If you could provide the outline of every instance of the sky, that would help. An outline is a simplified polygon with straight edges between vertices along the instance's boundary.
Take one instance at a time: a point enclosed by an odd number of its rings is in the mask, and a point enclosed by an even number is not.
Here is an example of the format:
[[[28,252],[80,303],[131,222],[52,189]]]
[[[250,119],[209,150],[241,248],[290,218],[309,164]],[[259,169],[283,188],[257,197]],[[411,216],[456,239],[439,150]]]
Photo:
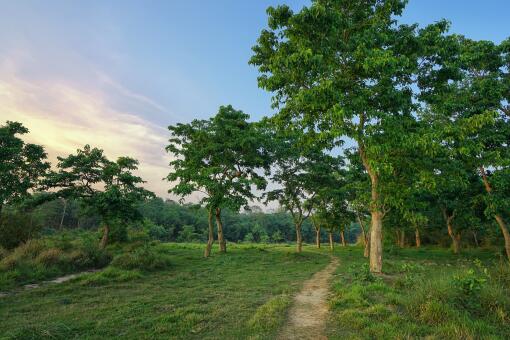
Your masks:
[[[257,87],[257,70],[248,64],[252,47],[267,21],[266,7],[285,3],[297,11],[311,2],[303,0],[220,0],[113,1],[0,0],[0,125],[7,120],[20,121],[31,130],[25,140],[45,146],[51,160],[67,155],[86,144],[104,149],[107,156],[113,159],[124,154],[140,160],[140,174],[149,183],[145,186],[162,197],[168,197],[169,183],[162,180],[168,174],[170,157],[163,151],[169,137],[167,125],[210,117],[216,113],[219,106],[229,104],[250,114],[253,120],[272,113],[269,94]],[[510,0],[410,0],[401,22],[425,25],[445,18],[452,22],[451,31],[475,39],[484,39],[499,42],[510,35]]]

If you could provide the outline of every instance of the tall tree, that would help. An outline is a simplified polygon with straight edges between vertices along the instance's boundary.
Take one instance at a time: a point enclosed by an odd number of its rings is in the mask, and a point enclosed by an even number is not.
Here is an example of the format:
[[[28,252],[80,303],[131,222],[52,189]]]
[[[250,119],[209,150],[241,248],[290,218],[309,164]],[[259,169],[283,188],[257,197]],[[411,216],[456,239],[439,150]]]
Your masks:
[[[271,7],[267,9],[269,28],[262,31],[250,62],[260,69],[259,86],[274,93],[273,106],[279,109],[278,116],[282,125],[295,124],[319,139],[347,137],[356,142],[359,156],[371,182],[371,227],[370,268],[372,272],[382,272],[382,220],[384,215],[381,194],[384,178],[392,163],[387,151],[414,142],[406,137],[406,122],[414,121],[412,83],[418,64],[419,45],[416,38],[418,33],[416,25],[398,25],[396,19],[403,11],[406,0],[375,0],[361,1],[339,0],[316,0],[296,14],[287,6]]]
[[[50,165],[46,160],[47,155],[42,146],[26,143],[18,136],[26,134],[30,131],[20,123],[16,122],[7,121],[5,125],[0,126],[0,213],[5,204],[14,203],[18,202],[30,196],[31,191],[38,188],[42,179],[50,167]]]
[[[184,198],[194,193],[202,194],[201,202],[209,211],[209,221],[208,242],[204,253],[205,257],[209,257],[214,241],[214,233],[213,218],[216,219],[220,252],[226,252],[226,244],[221,216],[222,209],[227,207],[237,212],[242,206],[247,206],[250,200],[256,198],[253,189],[263,190],[266,185],[266,180],[260,172],[269,168],[269,156],[265,146],[267,141],[262,125],[249,122],[249,115],[230,106],[220,106],[218,114],[208,120],[195,120],[188,124],[179,124],[169,127],[172,136],[166,150],[176,157],[170,164],[172,170],[168,176],[168,180],[175,183],[169,191]]]
[[[84,149],[79,149],[76,154],[72,154],[67,157],[58,157],[58,171],[51,173],[47,180],[47,185],[58,189],[56,195],[65,198],[79,198],[89,212],[100,216],[103,227],[103,234],[100,245],[103,249],[108,243],[112,224],[119,228],[125,228],[127,223],[141,219],[137,204],[141,201],[155,195],[139,186],[145,182],[133,173],[138,167],[138,161],[128,157],[120,157],[114,162],[107,159],[102,150],[85,145]]]
[[[427,103],[429,111],[426,117],[435,128],[435,139],[438,146],[455,143],[453,157],[463,163],[463,167],[478,173],[478,180],[482,182],[485,189],[486,214],[495,220],[503,236],[508,259],[510,260],[510,234],[507,223],[510,200],[507,189],[510,182],[510,121],[508,111],[508,67],[510,63],[510,44],[507,40],[499,46],[489,41],[476,41],[460,36],[437,37],[443,48],[434,51],[427,56],[419,78],[422,99]]]

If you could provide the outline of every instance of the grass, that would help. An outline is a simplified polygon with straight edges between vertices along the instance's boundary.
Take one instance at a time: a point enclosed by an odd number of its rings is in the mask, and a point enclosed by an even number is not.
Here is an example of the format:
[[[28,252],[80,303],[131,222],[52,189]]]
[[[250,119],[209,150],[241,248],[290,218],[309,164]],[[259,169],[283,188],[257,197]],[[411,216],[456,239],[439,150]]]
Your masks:
[[[264,339],[273,338],[286,317],[286,311],[291,301],[290,296],[299,290],[302,282],[330,262],[328,257],[309,250],[299,255],[294,253],[294,246],[256,245],[230,245],[228,254],[221,255],[216,252],[209,260],[202,257],[203,245],[187,244],[159,244],[156,251],[168,260],[170,265],[154,271],[144,271],[133,265],[132,259],[115,260],[105,271],[85,275],[66,283],[39,288],[0,298],[0,338],[11,339],[35,339],[46,338],[59,339],[80,338],[93,339],[112,338],[135,339],[153,338],[170,339]],[[116,260],[123,265],[114,266]]]
[[[371,276],[362,255],[362,249],[353,248],[339,249],[336,254],[342,260],[333,280],[333,295],[330,302],[331,306],[330,319],[327,326],[329,339],[401,339],[418,338],[441,339],[510,339],[510,299],[509,292],[510,268],[508,264],[495,261],[495,253],[489,250],[470,250],[459,256],[453,256],[449,250],[435,248],[423,249],[392,249],[385,255],[383,268],[386,272],[381,276]]]
[[[203,244],[176,244],[133,242],[108,248],[113,257],[109,266],[98,272],[85,274],[62,284],[47,285],[0,298],[0,339],[67,339],[71,338],[90,339],[116,338],[139,339],[274,339],[286,319],[292,296],[311,275],[325,267],[329,260],[327,249],[318,250],[308,245],[302,254],[295,254],[293,245],[230,244],[228,254],[218,254],[216,248],[211,258],[203,259]],[[437,248],[408,249],[388,248],[384,257],[384,275],[372,276],[359,247],[336,247],[334,254],[341,261],[331,283],[330,312],[327,329],[329,339],[402,339],[417,338],[440,339],[510,339],[510,265],[497,260],[496,252],[484,249],[467,250],[460,256],[453,255],[449,250]],[[44,246],[34,243],[17,250],[14,257],[53,266],[75,250],[58,242]],[[14,253],[6,253],[3,261]]]

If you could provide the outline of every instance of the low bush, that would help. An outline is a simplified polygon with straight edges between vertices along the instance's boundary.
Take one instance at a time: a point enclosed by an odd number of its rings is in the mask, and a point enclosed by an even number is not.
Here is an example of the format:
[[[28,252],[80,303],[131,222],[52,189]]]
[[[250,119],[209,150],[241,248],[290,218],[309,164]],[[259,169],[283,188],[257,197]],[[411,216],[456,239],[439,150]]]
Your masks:
[[[131,252],[122,254],[114,258],[111,264],[114,267],[122,269],[130,270],[134,270],[136,269],[146,271],[152,271],[166,268],[170,265],[168,258],[164,255],[157,252],[154,248],[149,245],[144,245],[140,247],[135,249]]]
[[[138,270],[126,270],[110,267],[108,267],[102,271],[94,273],[89,274],[85,274],[73,279],[73,281],[85,286],[97,286],[112,283],[124,282],[143,277],[142,273]]]
[[[64,254],[62,250],[57,248],[49,248],[51,249],[42,250],[44,251],[40,252],[38,256],[36,257],[35,262],[38,263],[50,266],[53,265],[57,265],[65,260],[64,258]]]

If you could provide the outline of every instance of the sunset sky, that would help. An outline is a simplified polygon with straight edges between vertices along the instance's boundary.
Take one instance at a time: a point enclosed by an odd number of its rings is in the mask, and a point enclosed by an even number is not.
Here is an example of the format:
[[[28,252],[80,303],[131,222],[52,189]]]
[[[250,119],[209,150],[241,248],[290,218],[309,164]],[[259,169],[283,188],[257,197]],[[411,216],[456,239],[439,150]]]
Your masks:
[[[214,114],[220,105],[229,104],[248,113],[255,119],[270,114],[270,95],[257,88],[257,71],[247,63],[260,30],[266,26],[265,8],[284,2],[297,10],[310,1],[225,0],[147,1],[25,1],[0,0],[0,125],[7,120],[20,121],[30,129],[29,141],[44,145],[52,161],[59,155],[67,155],[87,143],[104,149],[110,158],[128,154],[141,162],[140,170],[142,177],[148,181],[147,187],[165,198],[170,184],[161,180],[168,172],[169,157],[163,152],[168,138],[167,125],[179,122],[188,122],[195,118],[206,118]],[[404,17],[404,22],[417,22],[423,25],[445,18],[452,21],[452,31],[462,33],[471,38],[492,40],[498,42],[510,35],[510,0],[411,0]]]

